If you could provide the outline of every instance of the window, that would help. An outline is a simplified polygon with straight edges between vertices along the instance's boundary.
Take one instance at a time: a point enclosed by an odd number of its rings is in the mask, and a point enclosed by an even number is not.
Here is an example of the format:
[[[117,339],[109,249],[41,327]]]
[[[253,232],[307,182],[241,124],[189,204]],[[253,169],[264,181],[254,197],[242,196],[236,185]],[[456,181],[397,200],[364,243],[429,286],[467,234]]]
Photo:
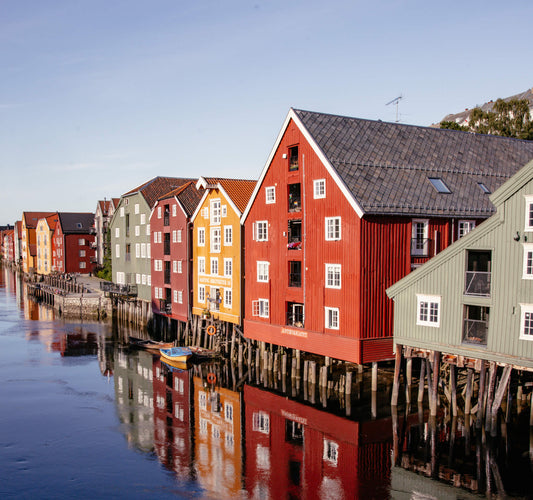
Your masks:
[[[79,246],[84,246],[85,244],[85,239],[81,238],[78,241]]]
[[[268,241],[268,221],[260,221],[256,222],[256,240],[259,241]]]
[[[177,206],[178,205],[174,204],[172,206],[172,215],[174,218],[177,214]]]
[[[465,275],[465,295],[484,296],[490,296],[491,292],[491,250],[467,250],[467,269]]]
[[[141,243],[141,258],[146,258],[146,243]]]
[[[80,250],[79,252],[79,256],[81,257],[85,257],[86,255],[86,251],[84,250]]]
[[[325,217],[325,237],[326,241],[332,241],[341,239],[341,217]]]
[[[146,276],[147,275],[143,274],[141,276],[141,281],[142,285],[146,285]]]
[[[137,225],[135,227],[135,236],[140,236],[140,227],[141,226]]]
[[[269,434],[269,414],[263,411],[253,412],[252,429],[256,432],[260,432],[265,434]]]
[[[146,214],[142,213],[141,215],[140,213],[140,224],[143,225],[146,223]]]
[[[297,171],[299,167],[298,162],[298,146],[294,146],[289,148],[289,171]]]
[[[492,193],[491,192],[489,188],[483,183],[482,182],[478,182],[478,185],[483,192],[483,193],[488,194]]]
[[[325,264],[326,274],[326,279],[325,277],[326,284],[326,288],[334,288],[341,289],[341,265],[335,264]]]
[[[325,198],[326,194],[325,193],[325,179],[319,179],[313,181],[314,189],[314,198],[317,199]]]
[[[138,243],[136,243],[135,248],[135,254],[136,258],[140,258],[140,244]]]
[[[81,269],[85,269],[86,267],[86,262],[79,262],[79,268]]]
[[[533,196],[525,196],[525,230],[528,231],[533,231]]]
[[[184,303],[183,302],[183,293],[180,289],[180,291],[177,291],[177,302],[180,304]]]
[[[209,209],[208,207],[204,207],[203,209],[202,207],[201,213],[205,220],[209,218]]]
[[[458,237],[460,238],[469,233],[475,226],[475,221],[471,220],[460,220],[458,224]]]
[[[121,245],[117,244],[115,246],[115,255],[117,259],[120,258],[120,246]]]
[[[257,281],[260,282],[268,282],[269,278],[269,262],[263,261],[258,261],[257,264]]]
[[[146,236],[150,236],[150,224],[147,224],[146,227]]]
[[[211,228],[210,243],[210,251],[216,253],[220,252],[221,250],[221,231],[220,227],[214,227],[216,228]]]
[[[224,405],[224,415],[225,421],[230,422],[230,423],[233,422],[233,406],[231,403],[225,402]]]
[[[271,187],[266,187],[265,190],[266,204],[274,204],[276,200],[275,197],[275,187],[273,186],[269,186]]]
[[[198,273],[201,274],[205,274],[205,257],[198,257]]]
[[[301,211],[302,204],[301,191],[301,187],[299,182],[294,184],[289,184],[288,189],[288,212],[296,212]]]
[[[151,245],[152,244],[148,243],[146,245],[147,254],[147,258],[151,258]]]
[[[182,241],[182,232],[181,230],[177,230],[177,243],[181,243]]]
[[[336,466],[338,461],[338,451],[339,447],[337,443],[328,439],[324,439],[323,460],[328,462],[331,464]]]
[[[523,266],[523,274],[522,279],[533,279],[533,243],[527,243],[523,245],[524,249]]]
[[[431,183],[437,192],[443,194],[447,194],[452,193],[441,178],[428,178]]]
[[[301,287],[302,280],[301,265],[301,261],[289,261],[289,287]]]
[[[417,319],[416,324],[423,326],[440,327],[440,304],[441,296],[417,295]]]
[[[161,219],[162,215],[162,208],[163,207],[159,206],[157,208],[157,218],[160,219]]]
[[[141,275],[137,273],[136,276],[136,284],[141,284]]]
[[[232,306],[232,290],[230,289],[225,289],[224,292],[224,307],[229,308],[233,307]]]
[[[325,328],[332,329],[339,329],[339,309],[337,308],[325,307]]]
[[[197,232],[198,238],[198,243],[197,241],[198,246],[205,246],[205,228],[201,227],[199,228],[198,229],[198,234]]]
[[[205,286],[203,285],[199,285],[198,288],[198,301],[202,303],[205,303]]]
[[[227,246],[231,246],[232,244],[232,226],[224,226],[224,245]]]
[[[267,318],[269,317],[269,303],[268,299],[257,299],[259,300],[252,301],[252,315]]]
[[[428,220],[413,220],[412,225],[411,255],[416,256],[428,256],[429,254],[428,224]]]
[[[120,210],[120,217],[124,217],[124,207],[121,207]],[[125,200],[125,204],[126,202],[128,200]]]
[[[173,261],[173,272],[176,273],[177,273],[177,267],[178,261]]]
[[[177,262],[177,273],[181,274],[182,272],[182,261],[180,260],[178,261]]]
[[[489,307],[478,306],[474,305],[464,305],[463,338],[464,343],[486,346],[487,344],[490,311]]]
[[[172,242],[175,243],[177,242],[177,234],[176,230],[173,230],[172,233]]]
[[[115,237],[118,238],[120,237],[120,228],[116,227],[115,230]]]
[[[219,225],[221,222],[221,203],[220,199],[213,199],[215,200],[211,200],[210,204],[211,210],[211,225]]]
[[[218,258],[211,258],[210,265],[210,271],[211,275],[218,275]]]
[[[230,258],[225,258],[224,261],[224,276],[229,277],[233,276],[232,275],[232,259]]]
[[[521,320],[520,339],[533,341],[533,304],[520,304],[521,308]]]
[[[135,214],[139,214],[139,204],[135,204],[134,207],[134,212]]]

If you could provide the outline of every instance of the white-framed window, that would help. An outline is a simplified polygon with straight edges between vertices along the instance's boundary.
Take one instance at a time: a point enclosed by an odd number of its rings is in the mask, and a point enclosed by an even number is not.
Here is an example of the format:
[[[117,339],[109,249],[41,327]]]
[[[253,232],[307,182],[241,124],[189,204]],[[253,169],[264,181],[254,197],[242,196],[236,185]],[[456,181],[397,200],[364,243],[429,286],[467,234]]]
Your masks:
[[[85,239],[81,238],[78,241],[79,246],[84,246],[85,244]]]
[[[528,340],[533,341],[533,304],[520,304],[521,310],[520,340]]]
[[[269,300],[267,299],[257,299],[259,300],[252,301],[252,314],[253,316],[257,316],[265,318],[269,318]]]
[[[86,251],[84,250],[80,250],[79,252],[79,256],[81,257],[85,257],[86,255]],[[45,257],[46,259],[46,254]]]
[[[146,278],[146,282],[147,286],[151,286],[151,276],[149,273]]]
[[[176,230],[173,230],[172,233],[172,242],[175,243],[177,242],[177,234]]]
[[[470,232],[471,230],[475,228],[475,221],[473,220],[459,220],[458,225],[458,237],[460,238],[464,236]]]
[[[136,275],[136,284],[141,284],[141,276],[138,272]]]
[[[417,319],[416,324],[423,326],[440,327],[440,306],[441,298],[440,296],[422,295],[417,294]]]
[[[214,257],[213,256],[210,260],[210,274],[213,275],[218,275],[218,258]]]
[[[231,403],[225,402],[224,405],[224,417],[225,421],[229,422],[233,422],[233,406]]]
[[[324,438],[323,460],[328,462],[332,465],[337,466],[338,460],[338,455],[339,445],[335,442],[331,440]]]
[[[176,303],[180,303],[180,305],[183,301],[183,292],[181,291],[174,290],[173,294],[174,296],[174,302]]]
[[[224,289],[224,307],[229,308],[233,307],[232,306],[232,290],[228,288]]]
[[[202,247],[205,246],[205,228],[201,227],[199,227],[197,231],[197,244]]]
[[[115,237],[118,238],[120,237],[120,229],[121,228],[117,227],[115,229]]]
[[[205,274],[205,257],[199,257],[197,258],[198,264],[198,274]]]
[[[150,236],[150,224],[147,224],[146,227],[146,236]]]
[[[227,205],[222,205],[221,208],[221,216],[224,217],[222,218],[227,217]]]
[[[79,268],[81,269],[85,269],[86,267],[86,262],[82,261],[80,262],[79,263]],[[45,268],[47,267],[46,265]]]
[[[135,246],[135,254],[136,258],[140,258],[141,253],[140,247],[140,243],[136,243]]]
[[[224,258],[224,276],[229,277],[233,276],[232,275],[232,258]]]
[[[232,226],[224,226],[224,246],[231,246],[232,244]]]
[[[275,193],[275,188],[274,186],[270,186],[265,188],[265,196],[266,204],[274,204],[276,200]]]
[[[146,214],[142,213],[141,215],[140,213],[140,224],[143,225],[146,223]]]
[[[313,181],[313,187],[314,199],[319,199],[324,198],[326,197],[325,186],[325,179],[318,179]]]
[[[151,245],[152,244],[148,243],[146,245],[147,254],[147,258],[151,258]]]
[[[522,279],[533,279],[533,243],[523,243],[523,274]]]
[[[125,273],[123,272],[116,272],[116,280],[117,284],[125,284]]]
[[[139,204],[135,204],[134,207],[134,212],[135,214],[139,214]]]
[[[181,243],[182,241],[182,230],[177,230],[177,243]]]
[[[220,225],[221,219],[221,203],[220,199],[214,199],[210,201],[211,217],[210,221],[211,225]]]
[[[117,259],[120,258],[120,246],[121,245],[117,244],[115,246],[115,256]]]
[[[174,204],[172,206],[172,215],[174,218],[177,214],[177,206],[178,205]]]
[[[177,273],[178,272],[177,269],[177,265],[178,261],[173,261],[173,273]]]
[[[528,231],[533,231],[533,195],[526,195],[525,198],[525,230]]]
[[[253,412],[252,429],[256,432],[260,432],[265,434],[269,434],[270,427],[270,423],[269,414],[263,411]]]
[[[162,262],[164,261],[156,259],[154,261],[154,271],[161,271],[163,270],[163,266]]]
[[[156,230],[153,234],[153,242],[156,243],[158,242],[158,233]]]
[[[426,219],[414,219],[412,222],[412,230],[411,251],[411,255],[420,256],[427,256],[429,253],[429,242],[428,235],[429,221]]]
[[[142,274],[141,277],[141,281],[142,285],[146,285],[146,274]]]
[[[182,262],[183,261],[179,260],[177,262],[177,272],[178,274],[182,274]]]
[[[325,217],[325,237],[326,241],[332,241],[341,240],[341,217]]]
[[[204,207],[203,209],[202,207],[201,213],[204,219],[208,219],[209,217],[209,209],[208,207]]]
[[[124,217],[124,207],[120,207],[120,217]],[[125,201],[127,201],[126,199]]]
[[[256,240],[259,241],[268,241],[268,221],[258,221],[255,223],[256,229]]]
[[[260,282],[268,282],[269,278],[269,262],[265,261],[257,261],[257,281]]]
[[[163,207],[159,206],[157,208],[157,218],[160,219],[161,219],[162,215],[162,208]]]
[[[205,303],[205,286],[203,285],[198,285],[198,301],[202,303]]]
[[[146,243],[141,243],[141,258],[146,258]]]
[[[135,227],[135,236],[140,236],[140,227],[141,226],[137,225]]]
[[[326,288],[332,288],[341,289],[341,264],[325,264],[325,278]]]
[[[332,329],[339,329],[339,308],[325,307],[325,328]]]
[[[210,251],[214,253],[219,253],[221,250],[221,228],[219,227],[212,227],[210,233]]]

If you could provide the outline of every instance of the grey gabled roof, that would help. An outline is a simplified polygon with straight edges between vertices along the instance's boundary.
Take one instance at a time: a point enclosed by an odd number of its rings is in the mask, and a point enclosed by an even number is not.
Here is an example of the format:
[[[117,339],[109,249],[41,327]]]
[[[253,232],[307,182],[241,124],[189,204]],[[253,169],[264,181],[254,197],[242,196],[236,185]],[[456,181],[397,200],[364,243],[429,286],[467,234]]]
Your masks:
[[[94,213],[73,213],[59,212],[58,214],[62,232],[65,234],[88,234],[94,223]]]
[[[294,113],[352,195],[364,213],[397,215],[486,217],[494,212],[494,207],[477,183],[482,182],[492,193],[496,189],[533,158],[533,141],[529,141],[450,130],[368,120],[294,109]],[[450,194],[439,194],[429,181],[430,177],[441,178],[450,190]]]

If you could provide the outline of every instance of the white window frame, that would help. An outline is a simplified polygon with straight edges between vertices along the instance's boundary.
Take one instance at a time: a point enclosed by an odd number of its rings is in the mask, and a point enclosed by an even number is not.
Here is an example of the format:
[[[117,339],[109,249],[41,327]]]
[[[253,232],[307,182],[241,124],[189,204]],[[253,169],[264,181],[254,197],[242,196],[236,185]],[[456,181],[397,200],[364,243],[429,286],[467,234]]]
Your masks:
[[[318,179],[313,181],[313,187],[314,199],[322,199],[326,197],[326,188],[325,179]]]
[[[325,287],[335,289],[341,289],[342,283],[341,274],[342,276],[342,268],[340,264],[333,264],[325,263]]]
[[[182,230],[180,229],[178,230],[177,231],[177,243],[181,243],[182,241]]]
[[[269,187],[265,187],[265,203],[268,204],[275,204],[276,201],[275,186],[267,186]]]
[[[118,260],[120,257],[120,244],[117,243],[115,246],[115,256]]]
[[[475,221],[473,220],[459,220],[458,223],[458,237],[459,239],[466,235],[467,234],[475,228]]]
[[[140,258],[141,252],[140,247],[140,243],[136,243],[135,246],[135,256],[136,258]]]
[[[339,446],[336,442],[324,437],[323,460],[328,462],[332,465],[337,466],[338,462]]]
[[[233,259],[231,258],[224,258],[224,276],[227,277],[232,277],[233,265]]]
[[[118,238],[120,237],[120,229],[121,228],[117,227],[115,229],[115,237]]]
[[[252,430],[255,432],[260,432],[268,435],[270,430],[270,417],[269,413],[259,410],[261,411],[253,412],[252,425]]]
[[[213,253],[220,253],[221,251],[221,228],[219,227],[212,227],[210,230],[210,251]]]
[[[140,227],[141,226],[137,225],[135,227],[135,236],[140,236]]]
[[[525,221],[524,219],[525,227],[525,231],[533,231],[533,195],[526,195],[525,198]],[[531,216],[529,215],[532,214]]]
[[[198,285],[198,302],[203,303],[205,303],[205,285]]]
[[[520,340],[533,341],[533,334],[525,334],[525,327],[526,317],[529,316],[527,320],[533,324],[533,304],[526,304],[520,303],[521,310],[520,319]],[[531,328],[533,332],[533,326]]]
[[[205,247],[205,227],[199,227],[197,231],[197,245],[200,247]]]
[[[198,274],[205,274],[205,257],[199,257],[197,258],[198,266]]]
[[[221,202],[220,198],[216,198],[218,199],[214,199],[210,200],[210,214],[211,212],[210,223],[212,225],[220,225],[221,221]]]
[[[172,241],[173,243],[177,243],[177,232],[178,231],[174,230],[172,232]]]
[[[429,253],[429,219],[412,219],[411,248],[411,255],[418,256],[427,256]],[[415,242],[418,241],[418,233],[417,229],[419,225],[423,225],[422,239],[423,243],[421,248],[416,248]]]
[[[341,217],[325,217],[325,241],[337,241],[341,240],[342,236],[341,231]]]
[[[233,242],[232,239],[232,231],[233,227],[231,225],[229,226],[224,226],[224,246],[231,246]]]
[[[162,208],[163,207],[159,206],[157,208],[157,218],[160,219],[162,218]]]
[[[218,264],[218,257],[211,257],[210,260],[210,274],[214,276],[217,275],[218,275],[218,269],[219,271]]]
[[[146,236],[150,236],[150,225],[149,222],[146,226]]]
[[[224,291],[224,307],[227,308],[231,308],[232,306],[232,289],[230,288],[225,288]]]
[[[269,280],[269,262],[267,261],[257,261],[257,275],[256,273],[257,278],[257,282],[268,282]]]
[[[325,328],[330,329],[339,330],[340,317],[340,313],[339,308],[325,307]]]
[[[441,296],[417,294],[416,323],[417,325],[422,326],[434,327],[436,328],[440,327],[441,309]],[[436,321],[431,320],[435,305],[437,306],[436,317]],[[421,317],[423,307],[427,307],[427,311],[425,313],[425,319]]]
[[[177,205],[174,203],[172,206],[172,215],[174,218],[177,214]]]
[[[183,270],[182,272],[182,262],[183,261],[179,260],[177,262],[177,272],[178,274],[182,274]]]
[[[140,224],[143,225],[146,223],[146,214],[142,213],[141,215],[140,213]]]
[[[141,258],[146,258],[146,243],[141,243]]]
[[[522,279],[526,279],[531,280],[533,279],[533,243],[523,243],[523,272]],[[528,257],[531,253],[531,264],[530,268],[531,272],[528,273]]]
[[[177,273],[177,262],[179,261],[174,260],[173,262],[172,260],[173,266],[173,273]]]
[[[258,305],[259,307],[258,316],[264,318],[269,318],[269,300],[267,299],[258,299]]]
[[[268,241],[268,221],[264,220],[265,221],[258,221],[255,223],[256,233],[256,241]]]

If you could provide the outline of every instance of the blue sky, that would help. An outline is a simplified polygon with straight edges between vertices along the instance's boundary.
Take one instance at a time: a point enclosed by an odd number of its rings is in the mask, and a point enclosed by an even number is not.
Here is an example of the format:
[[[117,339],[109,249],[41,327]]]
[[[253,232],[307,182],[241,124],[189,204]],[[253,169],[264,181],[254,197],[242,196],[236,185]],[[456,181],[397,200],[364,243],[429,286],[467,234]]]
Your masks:
[[[117,197],[156,175],[195,177],[203,174],[257,179],[290,107],[388,121],[396,120],[396,106],[385,104],[401,94],[400,122],[423,125],[439,122],[446,114],[533,88],[533,67],[529,61],[533,1],[456,1],[440,2],[412,0],[359,1],[245,0],[0,0],[0,167],[1,171],[0,224],[13,223],[25,210],[94,211],[98,199]]]

